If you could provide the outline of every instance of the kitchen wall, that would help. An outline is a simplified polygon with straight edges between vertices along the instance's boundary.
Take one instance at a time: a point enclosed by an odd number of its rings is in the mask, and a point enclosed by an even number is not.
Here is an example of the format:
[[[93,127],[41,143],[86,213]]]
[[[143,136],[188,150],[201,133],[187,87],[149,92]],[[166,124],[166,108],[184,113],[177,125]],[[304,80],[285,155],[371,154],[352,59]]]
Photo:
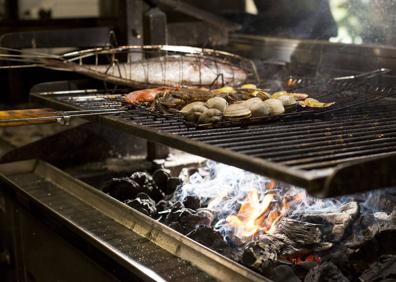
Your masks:
[[[99,0],[35,0],[19,0],[19,12],[20,18],[27,19],[35,19],[39,18],[40,10],[43,11],[40,13],[51,11],[51,18],[59,18],[82,17],[95,17],[99,16]]]

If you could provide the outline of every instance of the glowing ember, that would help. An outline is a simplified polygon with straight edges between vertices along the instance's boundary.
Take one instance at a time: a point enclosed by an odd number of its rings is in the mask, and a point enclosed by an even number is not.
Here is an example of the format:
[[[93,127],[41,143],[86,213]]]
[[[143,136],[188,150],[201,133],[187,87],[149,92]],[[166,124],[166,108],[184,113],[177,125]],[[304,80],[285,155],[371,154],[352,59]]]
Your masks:
[[[289,262],[290,261],[294,264],[301,264],[307,262],[313,262],[320,263],[321,261],[320,257],[315,255],[308,255],[308,256],[304,258],[300,257],[289,258]]]
[[[253,190],[248,193],[237,214],[228,216],[226,220],[229,226],[233,228],[235,236],[242,238],[251,237],[258,233],[258,231],[262,231],[266,233],[272,233],[274,229],[274,224],[287,212],[288,206],[287,201],[283,198],[281,207],[275,200],[275,191],[271,191],[275,188],[275,182],[271,181],[267,186],[267,193],[260,198],[257,190]]]

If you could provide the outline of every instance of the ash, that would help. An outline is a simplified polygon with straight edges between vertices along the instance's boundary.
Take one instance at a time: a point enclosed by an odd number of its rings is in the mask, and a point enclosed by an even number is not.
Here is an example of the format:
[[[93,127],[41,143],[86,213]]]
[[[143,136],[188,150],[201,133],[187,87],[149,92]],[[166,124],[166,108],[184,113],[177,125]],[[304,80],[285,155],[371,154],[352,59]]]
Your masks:
[[[178,177],[172,177],[167,170],[157,170],[152,176],[146,173],[112,181],[104,187],[104,191],[134,208],[154,218],[196,241],[209,247],[216,251],[249,267],[275,281],[390,281],[396,278],[396,246],[393,242],[396,234],[396,189],[392,188],[374,191],[369,193],[329,199],[316,199],[306,194],[305,190],[289,185],[233,167],[211,161],[207,161],[203,166],[197,169],[183,169]]]

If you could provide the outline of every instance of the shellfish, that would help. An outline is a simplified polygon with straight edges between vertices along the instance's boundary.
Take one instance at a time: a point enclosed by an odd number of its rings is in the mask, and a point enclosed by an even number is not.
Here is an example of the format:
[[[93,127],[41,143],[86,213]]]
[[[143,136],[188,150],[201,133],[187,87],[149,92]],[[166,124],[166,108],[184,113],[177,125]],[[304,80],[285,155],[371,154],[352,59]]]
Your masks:
[[[200,105],[199,104],[192,106],[189,111],[185,112],[183,112],[184,118],[188,121],[195,122],[202,114],[208,110],[204,105]]]
[[[204,124],[209,123],[213,123],[221,120],[222,118],[222,112],[217,109],[208,109],[202,113],[199,117],[198,119],[198,123]]]
[[[262,117],[269,116],[271,113],[271,108],[269,104],[262,101],[261,102],[253,104],[251,104],[253,105],[249,108],[252,114],[252,117]]]
[[[215,97],[208,99],[206,103],[206,106],[211,109],[216,109],[223,113],[225,109],[228,105],[228,103],[225,98],[219,97]]]
[[[237,104],[232,104],[228,106],[225,110],[223,114],[224,116],[225,117],[230,119],[239,120],[243,119],[248,118],[251,116],[251,111],[242,103],[235,103]]]
[[[277,99],[272,99],[272,98],[265,101],[263,102],[266,103],[271,109],[271,115],[279,115],[284,113],[285,111],[285,109],[282,102],[281,101]]]
[[[308,98],[303,101],[299,102],[299,103],[302,107],[319,108],[324,108],[329,107],[335,104],[335,102],[328,103],[324,103],[312,98]]]

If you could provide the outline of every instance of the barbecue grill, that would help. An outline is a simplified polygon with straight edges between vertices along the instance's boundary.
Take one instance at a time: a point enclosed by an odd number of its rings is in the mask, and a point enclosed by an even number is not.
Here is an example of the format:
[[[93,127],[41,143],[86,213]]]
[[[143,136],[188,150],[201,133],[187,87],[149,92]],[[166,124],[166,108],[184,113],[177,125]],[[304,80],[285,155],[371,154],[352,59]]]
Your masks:
[[[280,120],[241,125],[224,122],[213,128],[203,128],[189,125],[176,116],[157,114],[140,107],[131,107],[122,114],[93,117],[104,123],[121,128],[135,135],[185,151],[232,165],[303,187],[316,196],[327,197],[360,192],[376,188],[391,186],[395,184],[390,176],[394,159],[395,133],[393,113],[396,105],[393,75],[373,72],[351,77],[343,76],[347,71],[337,73],[335,70],[312,77],[299,77],[301,70],[297,69],[292,80],[296,82],[292,90],[296,92],[308,93],[311,97],[337,102],[334,106],[320,111],[310,110],[283,115]],[[45,91],[36,86],[32,94],[32,100],[46,106],[69,110],[117,109],[123,107],[121,96],[129,89],[116,91],[95,89],[76,91]],[[287,82],[288,76],[277,79]],[[338,75],[339,79],[333,79]]]
[[[396,89],[394,72],[396,55],[392,48],[347,45],[238,35],[232,35],[224,51],[239,54],[254,61],[261,79],[259,86],[272,91],[282,88],[295,92],[307,93],[312,97],[327,102],[335,102],[334,106],[325,109],[296,111],[273,119],[250,123],[224,121],[209,127],[185,122],[180,116],[153,112],[144,107],[125,105],[121,98],[133,89],[86,80],[39,83],[31,91],[31,100],[38,105],[63,110],[57,118],[64,125],[74,118],[70,113],[95,113],[81,116],[92,124],[112,129],[110,135],[119,132],[237,167],[303,188],[312,195],[323,198],[348,195],[396,185],[396,178],[393,174],[396,157]],[[19,239],[13,242],[15,252],[2,257],[0,240],[0,266],[23,254],[34,255],[36,251],[26,243],[34,238],[36,230],[28,224],[30,214],[37,214],[51,228],[43,227],[36,240],[43,241],[54,231],[69,243],[74,252],[65,256],[66,263],[74,259],[88,269],[104,269],[106,279],[97,274],[86,278],[107,280],[128,279],[187,281],[269,281],[266,277],[202,245],[94,188],[102,180],[103,174],[89,185],[78,179],[82,169],[76,168],[66,171],[40,160],[27,160],[38,156],[27,149],[9,153],[2,157],[2,162],[10,162],[0,165],[1,184],[6,189],[0,193],[0,211],[6,211],[12,214],[11,218],[22,218],[23,226]],[[54,145],[56,138],[36,144],[36,148]],[[88,258],[81,258],[75,249],[81,250]],[[40,267],[37,263],[26,267],[30,269]],[[99,116],[94,112],[111,111]],[[54,269],[62,274],[62,269],[53,265]],[[18,272],[21,277],[27,272],[23,269]],[[11,225],[14,219],[6,219]],[[105,174],[104,179],[112,178]],[[59,145],[67,146],[66,142]]]

